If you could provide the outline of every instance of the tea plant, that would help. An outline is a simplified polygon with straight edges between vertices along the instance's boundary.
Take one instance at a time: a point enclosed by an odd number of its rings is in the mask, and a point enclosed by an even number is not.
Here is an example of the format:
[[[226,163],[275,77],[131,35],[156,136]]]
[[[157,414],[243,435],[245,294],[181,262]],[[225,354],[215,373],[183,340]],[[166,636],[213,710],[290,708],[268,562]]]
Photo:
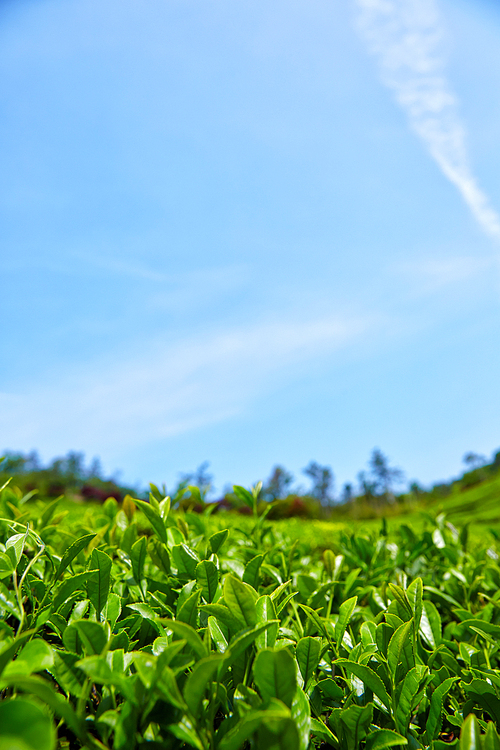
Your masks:
[[[500,750],[497,731],[500,726],[500,568],[496,546],[469,546],[466,527],[460,533],[440,515],[430,530],[417,534],[404,524],[390,537],[385,527],[374,537],[333,533],[328,549],[321,552],[300,539],[292,539],[258,512],[257,493],[236,486],[235,492],[253,511],[253,521],[243,528],[217,529],[209,514],[171,513],[170,500],[153,492],[148,503],[127,496],[121,505],[111,498],[75,529],[63,525],[57,499],[31,518],[30,502],[6,486],[0,501],[0,750],[110,749],[114,750],[195,748],[205,750],[334,748],[338,750],[378,749],[404,746],[437,750],[459,744],[461,750]]]

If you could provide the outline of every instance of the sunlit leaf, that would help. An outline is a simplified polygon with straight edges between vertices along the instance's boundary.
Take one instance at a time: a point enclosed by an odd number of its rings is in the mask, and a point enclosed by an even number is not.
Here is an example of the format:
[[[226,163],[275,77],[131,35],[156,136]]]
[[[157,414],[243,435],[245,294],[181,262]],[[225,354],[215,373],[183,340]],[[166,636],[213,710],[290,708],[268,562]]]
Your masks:
[[[24,699],[0,702],[0,750],[55,750],[56,744],[56,730],[50,716],[37,705]]]
[[[287,650],[283,649],[275,651],[266,649],[259,652],[254,661],[253,670],[255,682],[263,699],[277,698],[290,708],[294,697],[297,685],[297,680],[294,660]]]

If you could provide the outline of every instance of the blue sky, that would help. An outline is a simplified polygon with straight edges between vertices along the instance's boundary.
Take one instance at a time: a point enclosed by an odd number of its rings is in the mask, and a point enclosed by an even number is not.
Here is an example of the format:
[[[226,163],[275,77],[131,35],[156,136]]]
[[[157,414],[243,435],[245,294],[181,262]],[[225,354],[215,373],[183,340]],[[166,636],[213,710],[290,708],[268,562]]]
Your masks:
[[[0,447],[22,450],[38,449],[45,460],[73,449],[100,456],[107,471],[121,469],[126,481],[168,483],[208,459],[218,489],[230,481],[247,484],[267,476],[275,463],[284,464],[305,485],[301,470],[312,459],[333,467],[338,485],[353,480],[377,445],[412,478],[427,484],[457,473],[466,450],[487,454],[500,447],[499,408],[500,96],[500,11],[494,0],[306,0],[265,2],[224,0],[15,0],[0,7],[0,213],[2,256],[0,410]]]

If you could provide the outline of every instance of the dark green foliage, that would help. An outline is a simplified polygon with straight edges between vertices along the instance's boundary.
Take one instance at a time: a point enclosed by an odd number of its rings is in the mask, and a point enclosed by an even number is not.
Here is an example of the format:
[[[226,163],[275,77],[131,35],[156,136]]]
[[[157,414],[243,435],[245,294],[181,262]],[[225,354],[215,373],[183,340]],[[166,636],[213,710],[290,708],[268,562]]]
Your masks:
[[[170,503],[155,487],[148,502],[126,498],[121,506],[110,499],[99,513],[72,527],[55,522],[59,505],[24,506],[16,492],[5,487],[0,498],[0,749],[90,750],[302,750],[331,747],[337,750],[379,750],[394,747],[471,750],[500,750],[500,569],[497,544],[474,544],[440,515],[422,532],[404,525],[391,535],[386,526],[377,536],[331,534],[330,549],[320,551],[303,536],[291,540],[279,525],[258,514],[259,486],[250,491],[237,487],[235,493],[253,514],[244,529],[220,530],[207,509],[202,515],[170,511]]]
[[[83,453],[71,451],[64,457],[56,458],[43,467],[36,451],[26,454],[18,452],[6,451],[0,459],[0,487],[10,476],[15,476],[17,486],[21,488],[25,500],[38,495],[45,497],[58,497],[63,494],[78,495],[85,499],[103,502],[109,497],[121,499],[127,490],[118,486],[113,478],[107,478],[103,476],[99,459],[95,459],[86,467]]]

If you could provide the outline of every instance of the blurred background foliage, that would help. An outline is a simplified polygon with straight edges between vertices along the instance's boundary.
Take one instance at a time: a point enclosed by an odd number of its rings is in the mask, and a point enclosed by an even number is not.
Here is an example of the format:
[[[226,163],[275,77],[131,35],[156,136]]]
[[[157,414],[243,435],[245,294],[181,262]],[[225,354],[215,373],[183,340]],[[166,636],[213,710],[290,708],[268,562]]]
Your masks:
[[[463,458],[465,472],[447,482],[440,482],[426,488],[415,481],[406,482],[403,470],[393,465],[378,447],[370,455],[366,468],[359,472],[355,483],[347,483],[337,492],[332,468],[312,461],[302,470],[309,486],[300,485],[284,466],[275,465],[266,480],[257,486],[256,499],[259,514],[265,513],[270,520],[290,521],[308,519],[328,529],[332,523],[340,525],[364,524],[369,526],[381,519],[420,526],[426,514],[445,513],[452,523],[488,527],[494,535],[500,533],[500,450],[490,460],[470,451]],[[172,488],[151,486],[147,488],[125,486],[120,482],[119,475],[106,476],[97,457],[86,464],[84,453],[72,451],[44,465],[36,452],[27,453],[6,451],[0,465],[0,487],[7,482],[18,502],[43,505],[57,498],[62,498],[69,519],[80,517],[89,509],[102,505],[109,497],[119,503],[128,494],[147,500],[150,491],[159,499],[170,494],[174,510],[186,513],[209,511],[213,516],[226,517],[241,525],[252,510],[231,486],[226,486],[219,496],[215,495],[208,462],[204,462],[193,472],[180,474],[178,484]],[[323,534],[317,528],[318,540]]]

